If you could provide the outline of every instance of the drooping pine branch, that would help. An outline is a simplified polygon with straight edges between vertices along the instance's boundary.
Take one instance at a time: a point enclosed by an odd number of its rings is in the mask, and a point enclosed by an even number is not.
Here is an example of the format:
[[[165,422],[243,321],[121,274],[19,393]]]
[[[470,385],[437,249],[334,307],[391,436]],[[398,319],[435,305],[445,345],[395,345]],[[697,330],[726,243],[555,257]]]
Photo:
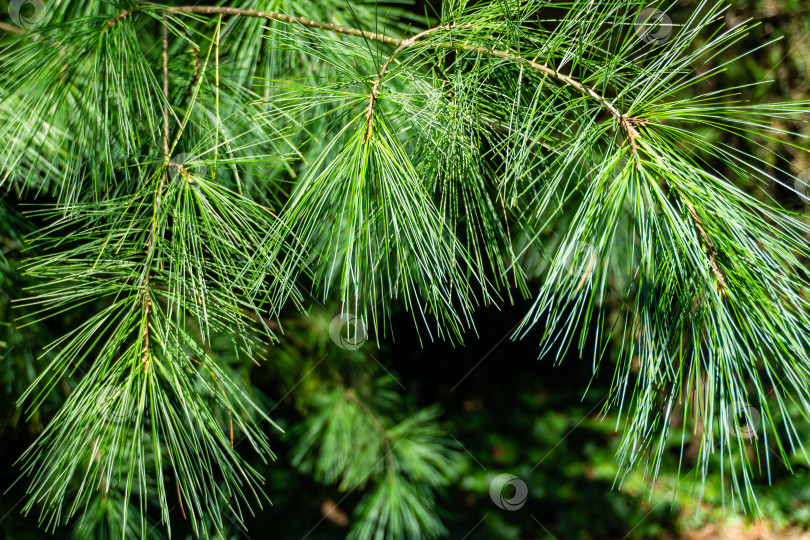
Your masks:
[[[170,498],[176,497],[196,526],[205,515],[221,528],[225,511],[243,520],[242,500],[262,501],[261,476],[238,455],[234,431],[270,460],[269,441],[258,423],[270,421],[214,354],[213,338],[229,335],[239,356],[260,357],[285,306],[299,304],[302,278],[385,335],[392,304],[402,305],[431,337],[462,339],[478,303],[496,302],[533,276],[543,279],[520,334],[542,322],[542,352],[559,357],[571,344],[583,348],[587,331],[612,332],[621,346],[611,404],[628,411],[620,458],[625,465],[658,468],[674,410],[682,396],[706,388],[700,472],[705,475],[716,451],[747,464],[746,445],[734,437],[733,403],[753,399],[768,415],[764,430],[784,456],[795,441],[790,406],[810,413],[807,280],[801,261],[810,255],[807,224],[738,187],[748,177],[768,181],[760,157],[703,136],[701,122],[756,144],[803,137],[772,126],[772,119],[796,119],[808,104],[742,104],[731,89],[707,95],[691,95],[698,83],[722,70],[722,63],[698,74],[692,66],[721,55],[746,34],[743,26],[716,31],[723,10],[703,3],[666,44],[642,45],[635,22],[644,4],[635,0],[566,3],[562,19],[548,19],[540,3],[446,4],[438,25],[412,30],[399,11],[391,35],[365,30],[377,27],[378,15],[372,7],[324,14],[319,3],[290,6],[290,13],[321,12],[313,18],[245,7],[59,2],[48,24],[27,30],[0,24],[13,35],[0,46],[0,110],[4,114],[0,184],[31,195],[50,194],[59,202],[41,217],[53,224],[37,240],[43,254],[29,263],[30,275],[41,282],[29,306],[51,316],[88,308],[91,312],[52,347],[51,364],[25,397],[36,408],[61,377],[88,367],[76,390],[22,462],[46,516],[72,515],[112,490],[158,504],[167,523]],[[396,529],[381,516],[391,496],[408,501],[401,511],[425,527],[440,529],[432,504],[421,505],[415,486],[419,463],[393,443],[409,444],[408,428],[429,438],[434,432],[430,422],[381,420],[358,395],[339,387],[331,389],[301,446],[297,463],[331,482],[376,486],[362,505],[359,536]],[[368,437],[366,461],[385,455],[380,467],[357,470],[318,448],[329,435],[356,423]],[[612,296],[620,296],[622,329],[614,330],[601,307]],[[732,470],[737,495],[750,492],[750,470]],[[126,422],[98,422],[112,411]],[[343,432],[339,447],[348,453],[352,441]]]

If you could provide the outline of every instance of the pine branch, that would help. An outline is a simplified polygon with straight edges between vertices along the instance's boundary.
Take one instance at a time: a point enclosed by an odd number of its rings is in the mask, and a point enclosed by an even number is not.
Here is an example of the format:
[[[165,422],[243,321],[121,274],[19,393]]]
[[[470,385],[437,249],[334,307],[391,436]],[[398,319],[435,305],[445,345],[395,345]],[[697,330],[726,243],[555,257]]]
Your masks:
[[[127,9],[122,11],[118,14],[113,17],[107,22],[107,27],[111,27],[115,25],[120,21],[130,16],[134,12],[135,8],[130,8],[132,9]]]
[[[169,11],[180,13],[211,15],[224,15],[267,19],[319,29],[326,30],[354,37],[358,37],[391,45],[398,45],[400,40],[383,34],[370,32],[358,29],[325,22],[321,22],[299,16],[292,16],[272,11],[265,11],[250,9],[243,9],[218,6],[177,6],[168,8]]]
[[[415,45],[417,41],[435,32],[442,30],[450,30],[454,25],[445,25],[422,31],[407,39],[401,40],[394,52],[388,56],[377,75],[371,90],[366,111],[367,125],[364,142],[368,142],[371,137],[372,132],[374,105],[379,93],[383,78],[394,59],[405,50]]]
[[[304,17],[287,16],[278,12],[231,8],[216,6],[177,6],[168,9],[175,12],[213,15],[216,14],[270,19],[334,32],[397,46],[396,50],[389,56],[381,68],[372,87],[367,112],[368,125],[366,139],[370,138],[374,102],[379,94],[379,87],[386,72],[392,61],[403,51],[419,44],[430,47],[453,48],[492,56],[527,66],[559,81],[593,98],[609,111],[626,131],[634,152],[637,148],[636,139],[640,136],[634,126],[637,120],[623,116],[611,102],[591,88],[585,86],[577,80],[546,65],[519,56],[507,51],[456,43],[443,43],[423,44],[417,43],[425,37],[441,30],[449,31],[455,28],[476,28],[471,25],[441,25],[418,33],[410,38],[399,40],[391,36],[312,20]]]
[[[684,195],[679,189],[673,188],[663,177],[660,181],[662,188],[668,193],[674,193],[685,206],[695,229],[699,236],[703,245],[709,264],[711,267],[717,283],[718,290],[721,296],[725,296],[727,286],[725,275],[718,263],[717,259],[718,253],[709,235],[705,229],[701,219],[695,207]],[[637,132],[632,138],[634,149],[638,149],[637,142],[641,137]],[[665,166],[661,158],[653,152],[650,153],[659,165]]]
[[[169,110],[168,110],[170,98],[169,89],[169,76],[168,37],[167,17],[164,16],[162,27],[162,49],[163,71],[163,95],[165,101],[163,107],[163,145],[165,162],[168,164],[171,160],[169,143],[170,129]],[[161,190],[164,187],[166,179],[165,171],[163,174]]]
[[[686,207],[693,222],[696,230],[699,234],[704,245],[705,250],[717,281],[718,288],[721,295],[725,295],[726,286],[725,276],[717,261],[717,257],[718,253],[711,239],[705,229],[694,205],[679,192],[677,192]]]
[[[320,29],[397,46],[396,50],[386,60],[376,78],[371,91],[367,113],[370,135],[371,116],[373,104],[377,97],[382,79],[391,63],[401,52],[418,44],[417,42],[426,36],[442,30],[448,31],[454,28],[465,28],[476,29],[471,25],[441,25],[418,33],[407,39],[399,39],[384,34],[312,20],[304,17],[291,16],[276,12],[234,8],[219,6],[175,6],[166,8],[167,12],[213,15],[224,15],[268,19]],[[636,141],[639,135],[634,126],[639,120],[623,116],[616,108],[615,105],[592,89],[584,85],[570,76],[560,73],[552,67],[519,56],[507,51],[456,43],[433,43],[424,46],[443,48],[453,48],[492,56],[527,66],[559,81],[595,99],[616,119],[627,133],[634,152],[638,149]],[[110,20],[110,25],[132,14],[137,8],[133,8],[120,13]],[[9,25],[7,31],[17,33],[25,33],[23,29]]]
[[[384,335],[392,306],[397,301],[432,338],[461,339],[478,305],[511,297],[509,271],[524,294],[523,277],[543,279],[520,333],[542,320],[541,353],[561,357],[570,346],[584,347],[588,330],[608,331],[608,291],[622,291],[613,405],[630,407],[619,456],[623,466],[660,465],[675,400],[702,388],[701,475],[716,448],[748,458],[733,442],[726,399],[747,400],[749,383],[763,411],[773,402],[783,416],[765,415],[781,455],[796,440],[786,404],[810,411],[808,283],[800,261],[810,255],[807,224],[755,197],[734,182],[764,177],[765,157],[709,138],[695,124],[719,130],[755,147],[790,137],[798,147],[808,139],[772,124],[804,114],[807,104],[742,105],[731,89],[691,96],[697,85],[724,68],[723,54],[743,37],[745,29],[712,30],[722,12],[703,3],[668,44],[657,49],[640,47],[629,19],[644,6],[640,0],[604,0],[594,9],[566,5],[553,25],[537,24],[546,5],[520,2],[446,5],[440,24],[421,32],[396,21],[385,34],[366,31],[379,23],[375,9],[332,11],[290,4],[289,11],[315,13],[312,18],[238,7],[86,4],[66,1],[50,23],[30,32],[0,23],[9,36],[0,45],[1,178],[25,197],[54,196],[59,203],[40,217],[53,225],[39,233],[43,254],[28,265],[39,296],[27,301],[34,322],[70,311],[80,319],[50,350],[50,366],[24,395],[34,409],[78,365],[89,367],[62,410],[23,459],[25,472],[33,477],[31,504],[40,500],[50,516],[71,516],[90,505],[99,488],[126,507],[135,486],[156,485],[137,494],[143,508],[151,495],[166,521],[172,493],[163,473],[174,475],[178,501],[195,528],[209,514],[218,530],[226,510],[241,520],[240,500],[261,498],[260,477],[235,451],[234,432],[245,434],[260,456],[273,457],[256,421],[268,421],[212,343],[225,335],[244,361],[263,356],[278,314],[290,303],[300,306],[299,275]],[[340,386],[325,393],[297,446],[296,463],[323,481],[356,490],[369,486],[352,535],[404,535],[399,522],[440,532],[432,491],[449,471],[450,452],[428,440],[439,431],[430,422],[398,416]],[[132,424],[102,425],[95,421],[108,405],[103,388],[114,387],[113,411],[136,411]],[[733,484],[738,495],[748,486],[750,471],[732,469]],[[387,520],[390,499],[404,501],[395,516]],[[715,415],[722,419],[720,430],[708,429]],[[118,484],[112,474],[117,467],[127,474]],[[202,62],[197,42],[210,44]],[[429,459],[413,445],[431,448]]]

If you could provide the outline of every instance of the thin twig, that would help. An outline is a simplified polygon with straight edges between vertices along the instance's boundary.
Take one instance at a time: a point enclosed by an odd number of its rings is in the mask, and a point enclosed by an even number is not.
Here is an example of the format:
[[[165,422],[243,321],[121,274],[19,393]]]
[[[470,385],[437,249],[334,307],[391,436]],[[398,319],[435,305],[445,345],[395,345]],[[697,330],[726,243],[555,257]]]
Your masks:
[[[176,484],[177,496],[183,519],[186,520],[186,515],[184,509],[181,493],[180,484],[178,480],[176,480]]]
[[[149,285],[149,278],[147,274],[144,285],[143,298],[143,309],[142,332],[144,343],[142,350],[142,359],[143,371],[147,373],[149,366],[149,356],[151,347],[149,329],[149,315],[151,308],[151,300],[148,293]]]
[[[725,295],[726,287],[725,275],[720,268],[717,262],[717,257],[718,253],[710,237],[703,226],[702,221],[693,204],[681,195],[681,199],[684,203],[696,229],[701,237],[704,249],[706,252],[720,291],[721,295]]]
[[[721,297],[726,295],[727,284],[724,272],[721,269],[717,260],[717,255],[719,254],[703,224],[702,220],[695,207],[683,193],[679,190],[671,186],[663,178],[660,182],[663,189],[668,193],[674,193],[683,203],[686,208],[695,229],[700,237],[702,246],[707,256],[709,264],[715,277]],[[659,157],[655,154],[655,159],[662,165]]]
[[[151,229],[146,245],[148,253],[147,265],[143,288],[141,292],[143,305],[142,336],[143,336],[142,363],[144,372],[148,372],[151,344],[149,326],[149,315],[151,311],[151,266],[154,258],[155,240],[157,229],[157,218],[161,193],[167,182],[168,166],[170,162],[169,133],[169,113],[168,109],[169,95],[168,58],[168,28],[166,24],[167,15],[164,15],[162,29],[163,92],[164,96],[163,113],[164,118],[163,135],[163,145],[165,165],[161,174],[161,179],[155,193]]]
[[[426,30],[404,40],[380,33],[374,33],[355,28],[317,21],[304,17],[287,15],[272,11],[265,11],[217,6],[176,6],[168,10],[179,13],[242,16],[269,19],[325,30],[397,46],[396,50],[385,63],[380,72],[384,75],[394,57],[404,49],[417,45],[421,38],[436,31],[450,29],[452,25],[443,25]],[[446,43],[429,43],[425,45],[440,48],[451,48],[484,54],[526,65],[573,88],[595,99],[619,121],[624,117],[612,103],[594,90],[546,65],[522,57],[511,52],[466,44],[445,42]],[[637,137],[637,130],[628,124],[633,135]],[[376,82],[377,94],[380,82]],[[378,76],[377,81],[382,78]],[[471,25],[464,25],[471,28]]]
[[[186,92],[183,97],[182,103],[186,103],[192,94],[193,90],[197,83],[199,79],[201,64],[199,53],[193,43],[190,47],[194,57],[194,70],[192,74],[192,77]]]
[[[449,29],[452,25],[445,25],[429,29],[404,40],[380,33],[369,32],[361,29],[317,21],[305,17],[288,15],[276,12],[218,6],[177,6],[165,8],[168,12],[207,15],[224,15],[261,18],[305,26],[393,45],[398,47],[384,65],[380,72],[383,76],[394,57],[405,49],[419,44],[418,40],[428,34],[441,30]],[[637,139],[641,136],[631,122],[623,121],[626,117],[606,98],[591,88],[549,66],[520,56],[512,52],[461,43],[446,42],[427,44],[427,46],[442,48],[451,48],[484,54],[525,65],[580,91],[596,100],[622,125],[628,136],[634,153],[638,150]],[[372,90],[372,97],[367,108],[367,115],[370,124],[374,103],[379,93],[380,82],[382,77],[378,75]],[[25,31],[14,27],[17,34]]]
[[[214,153],[214,164],[211,171],[212,175],[212,179],[216,179],[216,173],[218,160],[219,144],[219,136],[221,128],[220,109],[220,81],[219,58],[222,19],[222,15],[220,14],[217,21],[215,47],[216,47],[214,55],[215,65],[215,96],[216,118]],[[239,194],[242,195],[241,190],[241,183],[240,185]]]
[[[127,17],[133,13],[134,9],[128,9],[121,12],[115,16],[106,23],[106,27],[112,27],[120,21]]]
[[[263,11],[252,9],[243,9],[218,6],[177,6],[166,9],[175,12],[193,14],[241,16],[261,18],[305,26],[363,38],[392,45],[398,45],[400,40],[384,34],[369,32],[355,28],[338,25],[331,23],[317,21],[304,17],[287,15],[272,11]]]
[[[167,20],[166,14],[164,15],[162,29],[162,48],[163,70],[163,92],[164,96],[163,113],[163,135],[164,155],[166,164],[170,161],[169,134],[169,114],[168,105],[170,97],[169,90],[168,52],[168,28],[166,24]],[[164,171],[164,183],[166,173]]]
[[[640,121],[623,115],[618,118],[620,124],[626,133],[631,146],[632,153],[636,155],[639,149],[638,141],[641,137],[635,126]],[[640,161],[636,161],[636,166],[638,170],[640,167]]]

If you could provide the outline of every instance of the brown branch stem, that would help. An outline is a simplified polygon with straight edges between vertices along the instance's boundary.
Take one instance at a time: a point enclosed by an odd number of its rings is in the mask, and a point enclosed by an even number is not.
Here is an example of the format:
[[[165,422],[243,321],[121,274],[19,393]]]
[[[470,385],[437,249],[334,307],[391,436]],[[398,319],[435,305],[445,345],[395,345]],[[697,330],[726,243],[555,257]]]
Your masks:
[[[199,80],[200,73],[201,67],[201,63],[199,53],[193,43],[191,46],[191,50],[194,57],[194,70],[192,74],[191,80],[184,96],[183,95],[182,103],[186,103],[191,96],[193,91]]]
[[[244,9],[219,6],[175,6],[167,10],[178,13],[209,15],[222,15],[252,17],[279,21],[291,24],[295,24],[367,39],[393,45],[398,45],[400,40],[384,34],[370,32],[358,29],[325,22],[321,22],[299,16],[293,16],[271,11],[264,11],[252,9]]]
[[[367,109],[367,117],[370,125],[374,103],[378,97],[381,80],[394,58],[404,50],[418,44],[419,40],[429,34],[437,31],[450,29],[452,25],[443,25],[426,30],[404,40],[380,33],[374,33],[355,28],[317,21],[304,17],[287,15],[272,11],[265,11],[217,6],[177,6],[168,9],[177,13],[242,16],[268,19],[320,29],[397,46],[397,48],[382,67],[374,84]],[[511,52],[460,43],[440,43],[427,45],[442,48],[452,48],[489,55],[525,65],[559,81],[593,98],[605,108],[625,129],[634,152],[639,148],[636,141],[640,136],[632,121],[623,115],[611,102],[591,88],[567,75],[561,74],[556,70],[544,64],[515,55]]]
[[[148,372],[151,344],[149,326],[149,315],[151,311],[151,298],[150,294],[151,288],[151,267],[155,251],[155,239],[157,231],[157,220],[161,193],[166,184],[170,159],[169,136],[169,113],[168,109],[169,95],[168,50],[168,28],[166,24],[166,17],[164,14],[162,29],[162,56],[163,90],[164,97],[163,112],[164,121],[163,132],[164,165],[160,181],[155,193],[152,220],[149,237],[146,242],[147,254],[147,262],[143,288],[141,292],[143,305],[142,334],[143,338],[142,363],[144,372]]]
[[[112,27],[120,21],[132,14],[135,8],[122,11],[108,21],[106,24],[107,27]]]
[[[709,235],[703,226],[702,221],[693,204],[679,193],[681,199],[686,207],[695,228],[701,238],[704,249],[708,257],[709,263],[715,276],[721,295],[724,295],[727,287],[724,274],[718,265],[717,258],[718,253]]]
[[[709,264],[715,277],[719,291],[721,296],[725,296],[727,287],[725,275],[719,265],[717,258],[718,253],[710,236],[703,225],[703,222],[697,210],[690,200],[679,190],[670,186],[666,180],[661,179],[661,187],[668,193],[673,193],[679,198],[686,208],[695,229],[701,241],[702,246],[707,256]],[[660,163],[660,159],[656,154],[655,158]]]
[[[404,40],[380,33],[369,32],[364,30],[311,19],[305,17],[288,15],[274,11],[236,8],[221,6],[206,6],[186,5],[166,8],[167,12],[206,15],[224,15],[260,18],[305,26],[393,45],[398,47],[383,66],[373,86],[367,113],[370,122],[371,113],[379,91],[381,80],[394,57],[406,49],[416,45],[421,38],[436,31],[449,29],[453,25],[443,25],[426,30]],[[438,48],[451,48],[488,55],[527,66],[559,81],[593,98],[608,111],[625,130],[634,153],[638,150],[637,140],[641,137],[634,125],[638,122],[625,116],[607,99],[591,88],[545,64],[536,62],[507,51],[460,43],[426,44]],[[132,9],[115,16],[110,22],[116,21],[131,14]],[[14,33],[24,33],[23,29],[13,27]]]
[[[185,520],[187,519],[184,508],[180,485],[179,480],[176,480],[176,489],[177,497],[183,519]]]
[[[170,126],[169,113],[168,106],[170,97],[169,90],[168,45],[168,28],[166,24],[166,17],[164,14],[162,29],[162,44],[163,76],[163,93],[164,97],[163,112],[163,140],[164,156],[167,164],[170,160],[169,136]],[[164,171],[164,183],[166,173]]]

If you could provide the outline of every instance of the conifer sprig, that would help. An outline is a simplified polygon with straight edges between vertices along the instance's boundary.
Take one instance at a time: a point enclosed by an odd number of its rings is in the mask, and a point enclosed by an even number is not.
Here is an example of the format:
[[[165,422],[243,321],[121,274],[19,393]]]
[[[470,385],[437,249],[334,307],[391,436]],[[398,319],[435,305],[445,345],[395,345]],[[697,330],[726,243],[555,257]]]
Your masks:
[[[807,223],[748,188],[771,184],[770,156],[780,143],[806,149],[808,137],[773,123],[774,119],[800,121],[808,103],[747,104],[744,86],[697,94],[698,84],[738,59],[727,57],[751,27],[724,28],[722,6],[703,0],[663,38],[650,39],[641,0],[443,2],[440,19],[430,24],[393,7],[381,14],[376,3],[294,2],[243,0],[228,5],[174,6],[142,2],[56,0],[31,29],[0,25],[9,35],[0,42],[0,186],[54,206],[36,217],[50,224],[37,233],[28,272],[38,284],[28,302],[32,322],[63,313],[90,313],[51,345],[49,367],[22,398],[35,411],[62,377],[83,371],[79,385],[21,462],[32,480],[30,509],[37,502],[52,527],[115,490],[123,493],[122,530],[144,531],[146,506],[157,503],[167,524],[173,494],[201,535],[208,519],[221,531],[225,514],[243,523],[247,501],[263,504],[262,476],[243,461],[233,440],[244,437],[266,460],[274,457],[260,422],[273,422],[211,352],[215,336],[231,336],[235,353],[251,360],[261,354],[285,305],[301,306],[301,281],[365,319],[383,337],[394,302],[405,307],[430,338],[461,339],[474,324],[474,307],[532,293],[529,278],[543,276],[518,337],[541,324],[541,354],[560,358],[571,345],[583,348],[588,331],[611,336],[621,344],[609,404],[625,412],[621,464],[658,472],[674,408],[691,399],[700,404],[700,473],[707,476],[717,454],[731,464],[735,505],[754,506],[747,442],[738,436],[738,403],[752,403],[764,413],[757,440],[768,468],[770,445],[783,457],[802,448],[792,421],[810,415]],[[433,507],[433,489],[442,485],[450,461],[429,420],[380,421],[357,395],[338,387],[325,395],[324,414],[310,419],[295,462],[350,490],[380,480],[362,506],[356,537],[418,537],[441,529]],[[345,431],[358,422],[376,434],[364,448],[367,470],[347,466]],[[433,461],[394,451],[393,440],[435,449]],[[759,154],[705,135],[705,126],[750,143]],[[612,321],[603,306],[617,295],[625,309]],[[593,370],[612,360],[597,349]]]

